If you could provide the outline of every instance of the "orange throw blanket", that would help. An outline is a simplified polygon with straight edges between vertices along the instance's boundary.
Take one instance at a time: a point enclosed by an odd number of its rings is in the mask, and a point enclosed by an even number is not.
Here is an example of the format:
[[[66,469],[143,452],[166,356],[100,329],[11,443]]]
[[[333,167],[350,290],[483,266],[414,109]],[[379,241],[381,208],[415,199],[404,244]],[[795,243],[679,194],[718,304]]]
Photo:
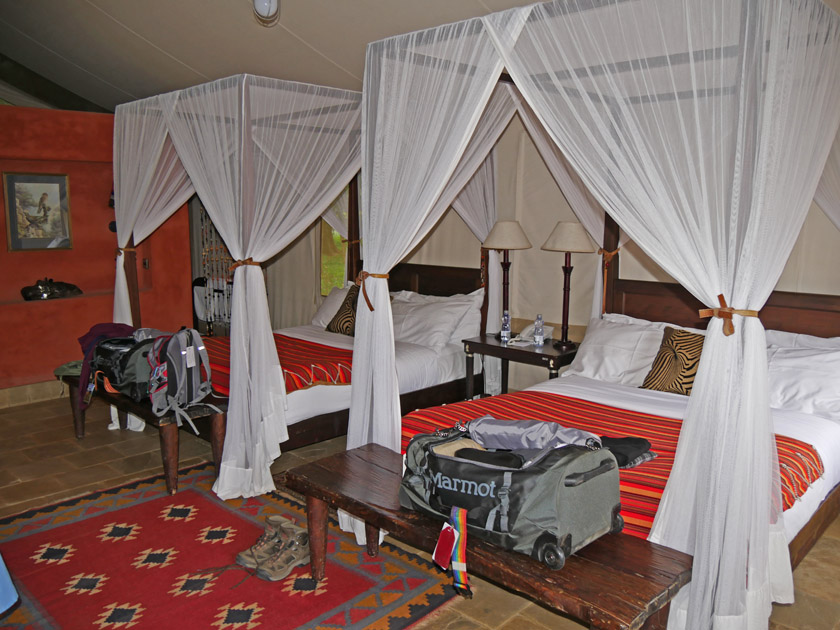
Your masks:
[[[286,392],[290,393],[316,385],[345,385],[351,383],[352,350],[339,349],[274,333],[274,338],[279,360],[284,374]],[[230,368],[230,337],[203,337],[208,355],[212,372],[211,381],[215,393],[225,396],[229,396]]]
[[[526,391],[414,411],[402,419],[402,453],[406,450],[411,437],[419,433],[430,433],[440,428],[450,428],[458,421],[470,420],[488,414],[501,419],[539,419],[589,431],[600,436],[646,438],[651,444],[651,449],[659,457],[634,468],[620,470],[621,513],[625,522],[624,532],[643,538],[647,537],[673,464],[681,424],[680,420],[641,413],[550,393]],[[784,509],[788,509],[825,470],[815,448],[796,439],[776,435],[776,442],[779,458]]]

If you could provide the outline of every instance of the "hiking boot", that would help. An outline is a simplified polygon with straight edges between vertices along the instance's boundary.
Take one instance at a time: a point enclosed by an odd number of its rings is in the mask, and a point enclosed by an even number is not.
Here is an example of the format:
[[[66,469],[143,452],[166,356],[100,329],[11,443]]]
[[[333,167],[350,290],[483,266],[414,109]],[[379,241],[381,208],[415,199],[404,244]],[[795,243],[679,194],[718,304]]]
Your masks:
[[[266,518],[264,532],[250,548],[239,553],[236,557],[236,563],[246,568],[256,568],[280,549],[291,539],[295,532],[292,528],[288,526],[288,521],[279,515],[274,515]]]
[[[280,535],[283,539],[284,543],[294,535],[298,528],[293,525],[288,519],[280,515],[271,515],[265,518],[265,526],[266,530],[271,529],[280,532]]]
[[[285,544],[259,566],[257,570],[257,577],[270,581],[280,581],[289,575],[295,567],[305,564],[309,558],[309,538],[307,532],[303,531],[297,533]]]

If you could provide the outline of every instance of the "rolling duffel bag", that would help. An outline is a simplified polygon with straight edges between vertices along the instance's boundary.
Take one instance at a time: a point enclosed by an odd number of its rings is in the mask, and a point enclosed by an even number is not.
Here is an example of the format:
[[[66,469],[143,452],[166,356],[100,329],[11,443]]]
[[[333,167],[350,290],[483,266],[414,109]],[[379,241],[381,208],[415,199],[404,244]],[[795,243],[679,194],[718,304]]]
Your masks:
[[[593,434],[549,422],[525,420],[501,420],[486,416],[448,430],[414,436],[408,447],[405,462],[406,466],[399,493],[400,503],[404,508],[418,510],[449,520],[452,508],[462,508],[465,513],[468,532],[504,548],[529,555],[553,569],[561,569],[567,557],[603,534],[620,531],[624,526],[620,511],[618,466],[612,452],[600,447],[600,439]]]

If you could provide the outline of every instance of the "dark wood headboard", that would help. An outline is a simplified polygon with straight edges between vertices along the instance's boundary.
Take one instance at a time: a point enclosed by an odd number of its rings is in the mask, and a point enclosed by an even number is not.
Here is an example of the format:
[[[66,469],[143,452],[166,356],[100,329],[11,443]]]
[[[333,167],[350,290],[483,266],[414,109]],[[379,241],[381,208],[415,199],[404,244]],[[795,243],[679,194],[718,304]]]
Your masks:
[[[698,310],[705,307],[679,284],[619,279],[618,255],[612,261],[608,269],[606,310],[652,321],[661,321],[697,328],[706,328],[709,320],[699,319]],[[827,337],[840,336],[840,296],[779,291],[774,291],[758,315],[765,328]],[[606,217],[604,248],[611,251],[615,249],[618,237],[618,229],[613,220]]]
[[[408,290],[428,295],[447,296],[462,293],[469,293],[482,287],[481,269],[465,268],[420,264],[400,263],[389,272],[389,286],[391,291]]]
[[[488,253],[482,247],[479,268],[468,268],[406,263],[399,263],[389,273],[389,291],[408,290],[428,295],[447,296],[470,293],[486,285]],[[363,262],[360,257],[360,235],[358,197],[358,173],[349,184],[348,229],[347,280],[353,281],[363,268]],[[481,334],[486,331],[488,303],[488,294],[485,290],[481,311]]]

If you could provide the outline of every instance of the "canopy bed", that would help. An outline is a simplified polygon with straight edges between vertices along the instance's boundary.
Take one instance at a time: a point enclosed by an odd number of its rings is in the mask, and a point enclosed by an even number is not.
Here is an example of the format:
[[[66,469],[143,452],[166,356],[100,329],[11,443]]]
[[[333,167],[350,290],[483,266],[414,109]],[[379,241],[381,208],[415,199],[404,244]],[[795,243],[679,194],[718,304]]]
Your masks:
[[[620,471],[621,503],[625,526],[621,536],[647,538],[672,464],[688,397],[644,389],[615,382],[613,374],[592,373],[594,364],[601,364],[600,372],[623,369],[616,355],[601,357],[596,345],[607,343],[604,329],[597,331],[593,325],[592,346],[588,332],[578,354],[581,365],[572,364],[568,375],[529,387],[525,391],[414,411],[402,419],[402,451],[414,435],[452,426],[487,414],[504,419],[536,418],[590,431],[600,436],[647,438],[656,457]],[[775,403],[772,412],[780,472],[784,531],[792,567],[796,567],[822,533],[840,515],[840,415],[829,418],[795,409],[777,409]],[[706,325],[697,318],[699,302],[678,285],[639,281],[618,280],[610,283],[617,313],[607,313],[599,326],[614,327],[636,347],[642,346],[644,334],[660,340],[664,331],[648,323],[665,321],[684,326]],[[773,342],[782,344],[796,336],[786,330],[835,336],[810,338],[832,344],[824,352],[834,365],[833,379],[840,373],[840,296],[774,292],[759,315],[768,327],[768,355],[774,358]],[[800,352],[814,360],[824,353],[804,346],[774,350],[792,355]],[[585,622],[592,622],[591,609],[560,608]],[[505,585],[533,598],[529,587],[498,577]],[[835,407],[840,408],[840,391],[835,383],[830,392]],[[604,586],[621,579],[621,567],[614,567],[613,580],[602,580]],[[814,370],[801,370],[801,376],[811,382]],[[613,350],[617,353],[628,346],[615,340]],[[770,380],[781,390],[778,374]]]
[[[114,149],[116,210],[118,243],[122,252],[131,251],[131,243],[141,241],[196,192],[234,259],[231,346],[231,382],[223,460],[215,489],[221,497],[250,496],[274,489],[268,466],[279,454],[279,444],[287,438],[284,385],[276,353],[273,348],[263,273],[258,266],[286,247],[326,209],[359,170],[360,93],[247,75],[241,75],[119,106],[116,111]],[[114,322],[132,323],[123,256],[117,258]]]
[[[120,254],[117,259],[114,322],[140,323],[135,291],[128,291],[134,242],[141,242],[196,191],[233,257],[233,328],[224,345],[224,394],[229,396],[224,456],[215,490],[221,497],[250,496],[274,489],[269,467],[282,448],[293,448],[346,433],[348,399],[347,388],[332,388],[329,396],[317,387],[290,398],[309,400],[298,405],[286,395],[283,369],[273,348],[263,275],[257,267],[288,245],[320,215],[352,241],[351,273],[358,262],[358,227],[355,189],[360,159],[360,93],[244,75],[240,75],[117,107],[115,127],[115,200]],[[416,361],[422,375],[403,387],[405,411],[426,404],[459,399],[464,389],[462,352],[453,352],[450,344],[445,366],[436,371],[427,366],[441,362],[438,350]],[[484,270],[410,265],[393,274],[393,289],[440,296],[472,293],[486,284]],[[495,218],[493,158],[468,173],[450,200],[480,238],[486,234]],[[484,291],[469,304],[474,320],[465,337],[483,331],[487,308]],[[339,217],[333,202],[349,184],[347,220]]]
[[[488,413],[501,418],[538,417],[589,430],[649,438],[657,455],[656,464],[623,471],[623,506],[627,532],[646,538],[657,506],[648,500],[651,495],[661,496],[663,485],[656,481],[666,479],[673,460],[677,437],[688,397],[656,392],[635,392],[622,385],[634,385],[642,379],[618,381],[620,345],[602,330],[597,341],[586,339],[575,362],[562,378],[533,386],[521,393],[485,399],[479,402],[451,404],[444,408],[419,410],[402,419],[402,451],[414,434],[430,431]],[[828,525],[840,514],[840,415],[803,413],[792,404],[778,410],[774,408],[778,447],[782,469],[785,527],[793,566],[797,565]],[[659,345],[663,327],[651,322],[664,322],[694,330],[704,330],[708,322],[697,315],[703,304],[677,284],[619,279],[619,256],[615,257],[608,274],[607,311],[602,321],[624,329],[612,334],[629,336],[637,352],[646,333]],[[825,375],[826,380],[840,372],[840,296],[774,291],[758,315],[768,331],[768,353],[793,341],[812,362],[826,355],[837,369]],[[829,396],[834,408],[840,409],[840,390],[835,386],[824,393],[813,389],[808,396]],[[604,245],[613,248],[618,226],[608,217]],[[814,380],[814,374],[797,365],[797,378]],[[807,353],[808,342],[826,346],[823,351],[814,347]],[[784,389],[778,376],[772,378],[771,385]],[[613,358],[596,356],[611,347]],[[653,356],[648,356],[643,368],[649,371]],[[605,406],[618,408],[605,413]]]
[[[503,67],[589,192],[630,238],[711,312],[700,363],[679,435],[674,462],[649,539],[694,555],[693,578],[670,611],[674,626],[766,628],[771,601],[792,602],[792,576],[786,548],[769,400],[766,335],[757,314],[770,296],[812,200],[840,121],[840,18],[818,0],[705,0],[571,0],[528,6],[375,42],[368,46],[364,87],[362,155],[362,226],[367,290],[374,308],[359,310],[348,448],[373,442],[397,451],[400,445],[400,422],[393,371],[393,340],[384,275],[437,220],[437,199],[460,164]]]
[[[402,263],[392,270],[389,281],[394,301],[398,301],[404,319],[418,316],[424,318],[422,329],[412,328],[397,343],[401,411],[406,413],[417,408],[462,400],[465,389],[464,355],[460,340],[485,330],[487,302],[484,286],[485,268],[476,269]],[[334,296],[346,295],[346,290],[335,290],[314,316],[311,324],[274,330],[274,336],[284,373],[287,398],[286,420],[289,438],[280,445],[289,450],[344,435],[347,430],[351,384],[353,337],[324,329],[340,307]],[[224,396],[229,394],[230,363],[228,337],[204,337],[213,374],[214,392]],[[481,369],[472,375],[474,387],[483,392]],[[432,335],[440,335],[439,344]]]

